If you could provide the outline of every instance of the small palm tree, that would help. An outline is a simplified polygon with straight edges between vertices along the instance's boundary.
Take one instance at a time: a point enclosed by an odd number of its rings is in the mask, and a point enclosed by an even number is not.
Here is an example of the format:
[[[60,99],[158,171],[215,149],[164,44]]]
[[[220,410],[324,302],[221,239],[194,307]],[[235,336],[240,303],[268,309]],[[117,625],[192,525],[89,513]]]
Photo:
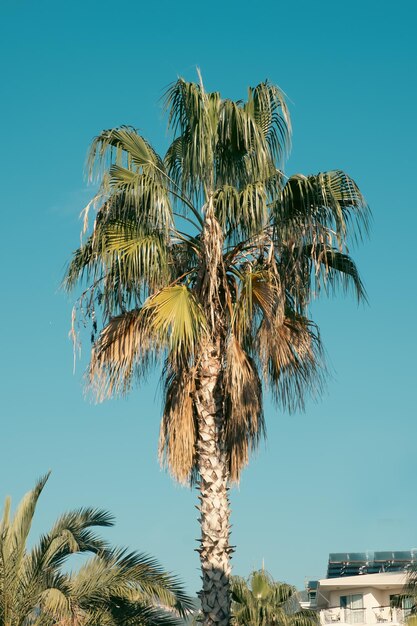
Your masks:
[[[112,526],[113,517],[107,512],[90,508],[81,509],[62,515],[48,534],[44,534],[31,550],[27,549],[27,540],[38,499],[48,478],[46,474],[22,500],[14,516],[10,519],[10,498],[6,499],[3,516],[0,526],[0,626],[50,626],[59,623],[71,626],[103,625],[116,626],[135,624],[145,626],[178,626],[177,615],[184,616],[192,606],[176,578],[166,573],[156,561],[143,555],[110,549],[107,543],[93,532],[91,528]],[[69,555],[84,553],[95,555],[75,573],[64,573],[61,568],[66,564]]]
[[[181,483],[198,483],[200,497],[202,590],[200,595],[206,626],[227,626],[230,617],[230,560],[228,487],[236,481],[265,430],[262,391],[265,384],[281,407],[288,410],[303,408],[306,394],[320,392],[324,371],[319,331],[308,315],[312,297],[340,286],[347,290],[351,285],[359,301],[365,294],[357,269],[347,252],[348,239],[358,237],[367,229],[368,208],[355,182],[341,171],[285,177],[282,164],[289,147],[291,127],[283,93],[268,81],[248,90],[247,102],[223,99],[218,92],[208,93],[202,85],[180,79],[167,91],[166,100],[173,140],[163,159],[134,128],[124,127],[104,131],[93,141],[89,161],[89,175],[99,174],[100,190],[84,213],[87,230],[89,207],[97,207],[93,229],[71,259],[64,285],[71,290],[83,279],[87,285],[78,302],[80,315],[91,320],[93,345],[88,379],[99,400],[125,392],[153,366],[161,363],[165,400],[159,447],[161,461]]]
[[[402,593],[391,596],[390,607],[404,611],[404,618],[407,618],[407,623],[411,626],[417,626],[417,563],[412,563],[409,567],[406,575],[404,587]]]
[[[232,606],[232,623],[236,626],[317,626],[319,622],[317,615],[314,611],[302,610],[296,598],[296,588],[285,583],[277,582],[264,570],[252,572],[247,580],[239,577],[232,577],[231,582]]]

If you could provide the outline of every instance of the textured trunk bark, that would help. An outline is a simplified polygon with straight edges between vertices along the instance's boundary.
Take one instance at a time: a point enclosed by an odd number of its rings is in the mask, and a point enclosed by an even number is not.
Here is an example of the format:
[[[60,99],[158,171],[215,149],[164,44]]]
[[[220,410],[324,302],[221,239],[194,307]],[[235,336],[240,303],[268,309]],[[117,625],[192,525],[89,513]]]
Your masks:
[[[222,353],[226,329],[225,310],[225,270],[223,262],[223,235],[220,225],[215,217],[211,200],[209,200],[206,209],[202,241],[203,260],[200,276],[200,298],[205,311],[209,329],[206,341],[202,348],[197,373],[195,403],[198,426],[198,436],[197,449],[200,495],[200,509],[201,536],[199,549],[202,572],[202,590],[200,594],[204,626],[228,626],[230,619],[230,598],[229,589],[230,565],[228,480],[228,466],[224,446],[223,432],[224,424],[223,406]]]
[[[199,550],[202,570],[202,590],[200,596],[205,626],[228,626],[230,619],[229,579],[231,570],[230,563],[230,553],[232,549],[229,544],[230,524],[229,526],[228,471],[222,440],[223,406],[221,378],[221,341],[207,343],[200,363],[196,403],[199,437],[197,449],[198,453],[198,468],[200,476],[200,500],[201,546]]]

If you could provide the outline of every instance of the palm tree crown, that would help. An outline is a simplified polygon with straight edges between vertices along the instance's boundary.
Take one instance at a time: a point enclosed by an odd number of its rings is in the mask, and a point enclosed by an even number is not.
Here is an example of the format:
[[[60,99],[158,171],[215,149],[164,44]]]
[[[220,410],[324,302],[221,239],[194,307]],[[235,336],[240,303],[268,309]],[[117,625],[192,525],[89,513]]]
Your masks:
[[[231,478],[236,480],[248,457],[248,448],[256,444],[264,430],[261,382],[267,383],[278,403],[291,410],[303,406],[306,391],[317,392],[321,381],[322,353],[318,329],[309,318],[308,309],[313,294],[336,286],[353,287],[359,300],[365,293],[355,265],[347,253],[347,236],[360,236],[360,226],[367,228],[368,208],[355,182],[339,170],[308,176],[285,177],[280,166],[289,146],[290,120],[283,96],[278,88],[266,82],[249,89],[247,102],[223,100],[218,92],[206,93],[203,85],[178,80],[167,92],[166,102],[174,139],[162,160],[147,141],[129,126],[102,132],[92,144],[89,160],[90,175],[102,166],[101,187],[93,202],[98,207],[92,234],[75,253],[64,282],[69,290],[83,277],[88,285],[79,302],[82,312],[92,319],[94,340],[99,320],[104,327],[94,344],[89,376],[99,399],[129,390],[133,379],[141,376],[162,357],[164,361],[165,408],[161,429],[160,453],[177,479],[187,482],[195,473],[198,427],[193,413],[196,373],[205,340],[212,334],[221,334],[224,351],[222,356],[224,411],[224,436]]]
[[[239,479],[240,473],[265,430],[262,397],[263,384],[269,388],[278,404],[290,410],[304,407],[305,394],[320,392],[324,371],[319,331],[308,315],[312,296],[339,286],[346,290],[352,287],[359,301],[366,296],[358,271],[348,252],[348,238],[360,238],[368,223],[368,208],[355,182],[341,171],[285,177],[282,166],[290,145],[291,122],[282,92],[268,81],[248,90],[247,100],[235,102],[205,90],[201,79],[199,84],[180,79],[167,90],[166,103],[173,139],[163,159],[137,131],[129,126],[103,131],[92,143],[89,160],[90,177],[99,176],[100,189],[85,213],[85,229],[87,233],[89,207],[96,206],[95,222],[83,245],[75,252],[64,281],[68,290],[84,279],[86,287],[78,302],[80,313],[91,320],[93,346],[88,379],[100,400],[126,391],[153,366],[161,361],[165,402],[159,442],[160,461],[168,466],[175,478],[184,483],[199,481],[202,535],[200,552],[203,574],[202,604],[207,626],[228,624],[230,608],[228,585],[230,566],[228,484]]]
[[[315,626],[319,624],[318,614],[313,611],[301,609],[297,598],[296,588],[291,585],[273,580],[269,573],[262,569],[251,573],[248,580],[238,577],[232,577],[231,583],[233,624],[237,626]]]

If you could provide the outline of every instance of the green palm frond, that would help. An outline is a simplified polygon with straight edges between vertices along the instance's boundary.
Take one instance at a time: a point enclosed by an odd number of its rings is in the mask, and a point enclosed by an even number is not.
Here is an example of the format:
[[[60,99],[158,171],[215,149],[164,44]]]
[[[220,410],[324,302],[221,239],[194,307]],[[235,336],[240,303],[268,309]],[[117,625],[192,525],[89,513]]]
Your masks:
[[[313,243],[330,244],[334,240],[338,247],[343,246],[347,235],[355,237],[364,230],[368,231],[370,213],[369,208],[355,182],[343,172],[336,170],[310,176],[296,175],[289,178],[283,189],[281,202],[276,203],[274,210],[277,226],[287,239],[293,239],[297,240],[307,238]]]
[[[173,609],[180,615],[185,616],[193,606],[190,599],[184,592],[182,585],[177,577],[166,572],[157,560],[145,554],[127,551],[123,549],[115,549],[103,555],[98,555],[87,562],[80,569],[71,579],[72,595],[78,599],[79,604],[83,607],[83,598],[105,597],[118,596],[122,598],[139,601],[143,604],[152,605],[158,604],[163,607]]]
[[[232,232],[235,238],[239,236],[252,236],[259,233],[266,224],[267,218],[267,192],[264,182],[247,183],[240,191],[233,186],[227,185],[221,187],[217,189],[213,197],[215,212],[216,216],[225,232]]]
[[[233,184],[239,188],[249,184],[268,179],[275,173],[275,168],[266,137],[254,118],[242,104],[227,100],[223,100],[221,108],[221,113],[219,117],[217,150],[218,158],[216,162],[216,178],[217,186],[221,186]]]
[[[289,626],[314,626],[320,624],[319,617],[317,611],[303,609],[294,613],[289,616]]]
[[[186,594],[178,577],[172,574],[166,572],[157,560],[145,554],[135,553],[125,553],[121,552],[118,556],[117,561],[121,568],[129,573],[130,580],[137,585],[144,598],[151,599],[175,610],[182,616],[186,616],[193,606],[192,600]]]
[[[246,109],[250,111],[267,140],[271,153],[273,159],[281,160],[289,152],[291,141],[291,124],[290,117],[283,92],[277,87],[266,81],[253,88],[249,88]]]
[[[139,221],[159,229],[166,229],[172,227],[172,210],[168,194],[169,186],[169,178],[162,160],[149,143],[133,129],[128,126],[104,131],[93,141],[88,160],[88,168],[90,179],[94,174],[94,169],[100,171],[104,170],[99,191],[93,203],[101,205],[97,215],[117,218],[133,211]]]
[[[231,592],[232,600],[237,603],[241,605],[248,603],[251,597],[251,592],[245,579],[241,577],[237,576],[233,576],[231,580]]]
[[[163,351],[168,350],[174,360],[180,360],[194,352],[202,335],[206,329],[206,323],[203,311],[190,290],[184,285],[175,285],[161,290],[146,300],[142,309],[134,310],[113,318],[101,333],[95,345],[90,365],[89,380],[99,401],[118,393],[127,393],[135,371],[144,374],[157,356]]]
[[[94,259],[95,259],[93,247],[93,236],[90,236],[86,242],[75,251],[67,269],[63,282],[63,288],[67,291],[73,290],[79,280],[80,282],[85,275],[88,280]]]
[[[335,290],[339,285],[346,293],[352,287],[356,295],[357,301],[367,301],[366,292],[356,265],[350,256],[340,252],[336,249],[320,245],[310,245],[303,248],[303,253],[313,260],[314,268],[314,274],[317,293],[322,285],[327,291],[329,287]]]
[[[25,551],[27,537],[29,534],[38,499],[51,473],[49,472],[39,479],[34,488],[25,495],[21,501],[17,509],[9,526],[7,535],[7,542],[3,543],[3,549],[10,557],[13,552],[13,559],[18,565]]]
[[[166,237],[154,230],[150,232],[135,221],[118,220],[104,224],[102,228],[103,261],[109,267],[118,266],[121,280],[126,285],[134,284],[139,285],[146,283],[151,291],[159,288],[169,279],[168,260],[168,251]]]
[[[215,151],[217,118],[220,102],[219,93],[206,94],[202,85],[184,81],[181,77],[168,89],[165,99],[165,105],[169,112],[168,122],[174,133],[181,138],[176,144],[175,149],[168,152],[166,161],[169,173],[175,179],[183,194],[192,197],[198,196],[203,188],[209,189],[213,187],[213,171]]]
[[[154,626],[182,626],[183,620],[179,619],[175,614],[171,614],[161,608],[140,602],[136,601],[132,601],[124,597],[115,596],[111,598],[110,611],[108,617],[110,620],[110,624],[117,624],[117,626],[135,626],[139,625]],[[96,617],[96,622],[97,626],[103,624],[103,615]]]
[[[51,587],[41,592],[39,596],[39,609],[42,613],[44,612],[55,621],[70,621],[73,616],[71,601],[69,597],[59,589],[55,587]]]
[[[103,131],[92,143],[87,162],[87,166],[89,177],[93,179],[95,168],[104,167],[105,171],[110,164],[115,163],[121,166],[125,163],[130,167],[134,166],[139,171],[153,175],[158,180],[163,181],[166,176],[163,163],[161,159],[152,147],[150,143],[140,136],[134,128],[126,126]]]
[[[108,527],[113,525],[114,519],[112,515],[106,511],[93,508],[82,508],[64,514],[56,522],[50,532],[42,537],[32,553],[38,567],[46,568],[51,566],[55,567],[62,564],[69,554],[86,552],[101,553],[108,549],[108,544],[89,529],[93,527]]]
[[[160,338],[163,343],[168,345],[172,358],[193,354],[202,336],[206,331],[207,325],[203,310],[190,289],[183,285],[175,285],[161,290],[148,299],[144,304],[143,311],[147,318],[150,330],[156,336]]]
[[[103,213],[108,219],[124,217],[130,213],[138,222],[148,228],[153,228],[166,232],[172,227],[173,221],[172,210],[167,187],[147,174],[135,174],[131,179],[127,180],[127,169],[115,165],[110,168],[110,176],[108,180],[108,198],[103,207]]]

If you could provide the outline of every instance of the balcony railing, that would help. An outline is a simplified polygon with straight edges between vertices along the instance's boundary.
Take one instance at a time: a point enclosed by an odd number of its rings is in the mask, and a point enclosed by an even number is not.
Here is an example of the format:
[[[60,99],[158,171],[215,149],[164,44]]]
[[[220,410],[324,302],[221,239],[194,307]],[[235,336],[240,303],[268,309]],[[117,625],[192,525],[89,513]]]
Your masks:
[[[408,609],[393,608],[388,606],[380,606],[369,608],[353,608],[330,607],[320,611],[320,620],[322,625],[333,624],[404,624],[410,612]]]

